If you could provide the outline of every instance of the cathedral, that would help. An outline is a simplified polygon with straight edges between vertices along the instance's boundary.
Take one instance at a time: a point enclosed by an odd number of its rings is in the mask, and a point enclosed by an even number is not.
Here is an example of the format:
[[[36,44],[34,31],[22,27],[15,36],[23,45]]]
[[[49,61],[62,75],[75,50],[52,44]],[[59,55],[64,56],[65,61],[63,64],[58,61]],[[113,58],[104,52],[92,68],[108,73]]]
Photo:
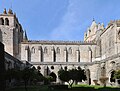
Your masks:
[[[110,21],[106,27],[105,27],[103,23],[98,23],[97,24],[95,20],[93,20],[91,25],[87,28],[85,33],[84,34],[84,40],[82,41],[59,41],[39,40],[29,40],[27,36],[26,31],[23,31],[22,25],[19,22],[17,16],[10,8],[7,12],[5,8],[3,12],[3,13],[0,14],[0,42],[2,42],[5,46],[5,51],[12,56],[23,62],[26,61],[35,66],[36,68],[39,67],[41,72],[44,76],[47,76],[53,73],[56,75],[56,82],[59,82],[58,76],[58,72],[60,69],[64,69],[65,67],[68,69],[78,69],[78,67],[80,67],[86,71],[87,80],[86,83],[90,84],[88,83],[94,84],[94,81],[98,81],[99,84],[100,82],[100,78],[104,76],[104,77],[108,78],[108,83],[106,84],[110,85],[111,83],[114,85],[116,81],[113,79],[113,75],[115,70],[120,69],[120,20],[118,20]]]

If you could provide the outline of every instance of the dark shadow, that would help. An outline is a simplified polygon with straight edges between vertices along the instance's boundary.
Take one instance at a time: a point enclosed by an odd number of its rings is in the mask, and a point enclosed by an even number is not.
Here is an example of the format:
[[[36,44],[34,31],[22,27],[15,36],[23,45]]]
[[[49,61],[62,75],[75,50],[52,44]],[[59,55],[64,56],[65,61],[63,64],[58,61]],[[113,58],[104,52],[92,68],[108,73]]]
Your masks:
[[[114,76],[115,72],[116,71],[112,71],[111,73],[110,82],[115,82]]]
[[[88,84],[90,85],[91,83],[90,72],[89,68],[88,70],[87,68],[86,71],[87,83]]]
[[[50,82],[56,82],[56,78],[57,78],[56,74],[53,72],[51,72],[49,76],[53,77],[52,78],[52,81]]]
[[[1,43],[3,39],[2,38],[2,32],[0,28],[0,41]]]

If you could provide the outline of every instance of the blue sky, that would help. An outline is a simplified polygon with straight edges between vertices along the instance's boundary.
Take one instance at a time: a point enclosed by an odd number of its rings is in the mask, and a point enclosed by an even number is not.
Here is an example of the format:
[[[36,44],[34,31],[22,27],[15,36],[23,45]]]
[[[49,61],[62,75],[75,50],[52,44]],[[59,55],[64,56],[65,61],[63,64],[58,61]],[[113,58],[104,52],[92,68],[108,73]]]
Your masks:
[[[120,19],[120,0],[0,0],[0,12],[2,13],[4,8],[8,9],[7,10],[12,7],[13,13],[14,11],[19,19],[19,20],[23,27],[23,29],[27,31],[28,37],[31,40],[78,40],[83,40],[84,33],[90,25],[93,19],[94,18],[97,23],[104,23],[106,27],[110,20],[113,20]]]

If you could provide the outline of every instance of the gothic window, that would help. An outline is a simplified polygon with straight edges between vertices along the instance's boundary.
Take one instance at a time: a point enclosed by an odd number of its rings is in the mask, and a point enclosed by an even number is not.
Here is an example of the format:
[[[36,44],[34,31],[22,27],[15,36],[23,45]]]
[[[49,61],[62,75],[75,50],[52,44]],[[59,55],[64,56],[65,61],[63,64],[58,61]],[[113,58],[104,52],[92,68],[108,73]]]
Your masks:
[[[9,21],[8,18],[5,18],[5,25],[9,25]]]
[[[57,48],[57,52],[56,50],[57,54],[60,54],[60,50],[58,46]]]
[[[80,62],[80,51],[78,51],[78,62]]]
[[[69,54],[72,54],[72,51],[71,46],[68,51]]]
[[[44,53],[47,53],[48,51],[46,47],[44,49]]]
[[[0,25],[4,25],[4,21],[3,18],[0,18]]]
[[[31,53],[35,53],[35,48],[33,46],[31,49]]]

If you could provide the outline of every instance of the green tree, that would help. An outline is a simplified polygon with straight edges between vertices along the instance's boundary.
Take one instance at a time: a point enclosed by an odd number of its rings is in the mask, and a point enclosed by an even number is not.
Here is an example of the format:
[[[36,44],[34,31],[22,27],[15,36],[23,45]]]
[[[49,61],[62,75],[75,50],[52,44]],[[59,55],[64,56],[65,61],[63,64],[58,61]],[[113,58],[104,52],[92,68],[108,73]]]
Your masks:
[[[118,71],[115,71],[114,78],[118,79],[118,84],[120,84],[120,70],[116,70]]]
[[[59,70],[58,73],[59,79],[64,82],[67,82],[71,88],[73,84],[75,81],[75,83],[83,81],[81,80],[86,80],[86,76],[85,75],[84,70],[80,69],[76,70],[78,69],[69,69],[71,70],[66,71],[68,70]]]

